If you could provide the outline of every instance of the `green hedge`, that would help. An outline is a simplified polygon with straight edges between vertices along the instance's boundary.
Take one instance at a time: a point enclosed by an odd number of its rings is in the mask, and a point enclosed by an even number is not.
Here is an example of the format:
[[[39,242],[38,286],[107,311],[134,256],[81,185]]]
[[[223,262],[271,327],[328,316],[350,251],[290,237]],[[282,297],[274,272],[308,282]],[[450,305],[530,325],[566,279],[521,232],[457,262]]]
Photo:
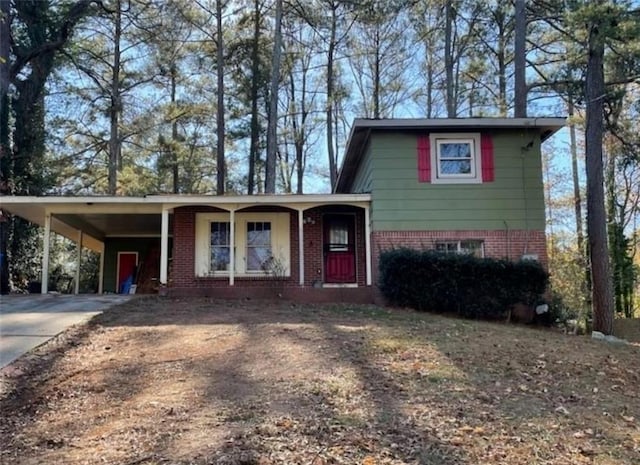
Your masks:
[[[384,297],[390,304],[408,307],[423,311],[455,313],[468,318],[495,319],[502,319],[506,317],[511,307],[517,303],[533,304],[540,301],[548,283],[548,275],[539,263],[530,260],[517,262],[506,260],[479,258],[472,256],[401,248],[382,252],[379,262],[379,286]]]

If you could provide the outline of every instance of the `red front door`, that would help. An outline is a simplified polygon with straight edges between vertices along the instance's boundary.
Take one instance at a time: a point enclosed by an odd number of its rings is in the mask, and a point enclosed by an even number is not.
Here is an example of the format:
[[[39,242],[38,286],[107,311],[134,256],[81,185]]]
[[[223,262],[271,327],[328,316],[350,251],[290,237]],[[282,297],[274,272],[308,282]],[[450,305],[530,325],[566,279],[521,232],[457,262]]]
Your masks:
[[[355,260],[355,217],[352,215],[344,215],[325,215],[323,221],[323,237],[325,282],[330,283],[356,283]]]
[[[119,252],[118,255],[117,290],[117,294],[122,292],[121,286],[126,282],[128,278],[132,278],[136,268],[138,259],[138,254],[135,252]]]

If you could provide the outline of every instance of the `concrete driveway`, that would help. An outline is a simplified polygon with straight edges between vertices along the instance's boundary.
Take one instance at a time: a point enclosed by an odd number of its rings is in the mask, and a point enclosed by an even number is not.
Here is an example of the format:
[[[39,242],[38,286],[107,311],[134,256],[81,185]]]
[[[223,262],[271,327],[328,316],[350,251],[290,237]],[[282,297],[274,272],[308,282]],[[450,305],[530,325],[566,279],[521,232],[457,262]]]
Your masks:
[[[22,355],[63,331],[69,326],[84,322],[108,308],[129,300],[133,296],[125,295],[63,295],[50,294],[46,295],[12,295],[0,296],[0,368],[4,367]]]

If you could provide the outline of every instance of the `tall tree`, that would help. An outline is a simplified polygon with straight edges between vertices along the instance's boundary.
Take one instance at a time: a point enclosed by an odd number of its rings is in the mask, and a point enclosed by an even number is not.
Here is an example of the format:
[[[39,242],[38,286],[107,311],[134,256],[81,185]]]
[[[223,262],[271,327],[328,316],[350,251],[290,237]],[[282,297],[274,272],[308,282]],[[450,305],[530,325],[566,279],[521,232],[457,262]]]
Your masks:
[[[275,5],[275,23],[273,47],[269,99],[269,109],[267,135],[266,169],[265,174],[265,193],[275,193],[276,181],[277,136],[278,102],[280,79],[280,71],[282,40],[282,0],[276,0]]]
[[[216,32],[216,62],[217,84],[216,97],[217,95],[217,151],[216,155],[217,177],[216,191],[217,195],[222,195],[225,193],[226,173],[225,146],[225,110],[224,99],[225,95],[224,78],[224,63],[225,59],[224,54],[225,47],[223,29],[223,14],[224,4],[223,0],[216,0],[216,23],[217,27]]]
[[[527,21],[525,4],[525,0],[515,0],[515,34],[514,57],[514,87],[515,91],[514,114],[515,118],[527,117],[527,97],[526,74],[526,39]]]
[[[407,45],[412,38],[408,27],[409,2],[401,0],[389,1],[371,0],[360,5],[357,11],[357,19],[349,38],[348,45],[350,50],[349,61],[355,86],[359,92],[361,103],[355,105],[361,117],[374,118],[393,117],[397,107],[408,100],[411,90],[411,77],[407,73],[411,59]]]
[[[0,0],[0,193],[5,195],[10,192],[8,175],[10,167],[9,158],[10,158],[9,97],[10,74],[9,70],[10,60],[9,56],[11,35],[10,28],[10,0]],[[9,223],[9,217],[0,209],[0,294],[7,294],[9,290],[9,270],[7,252],[7,247]]]
[[[13,2],[3,0],[1,6],[2,22],[0,37],[2,43],[0,65],[2,69],[0,104],[0,194],[40,194],[46,189],[45,170],[43,165],[45,141],[44,124],[45,111],[44,104],[45,85],[55,66],[55,58],[67,44],[76,26],[88,12],[94,0],[81,0],[53,5],[50,1],[24,0]],[[27,234],[11,234],[14,239],[9,247],[11,227],[27,227],[22,223],[14,221],[10,226],[6,220],[0,222],[0,251],[2,266],[0,291],[8,292],[9,259],[20,262],[20,246],[29,242]],[[11,96],[9,84],[13,84],[14,92]],[[11,126],[10,112],[14,112]]]
[[[603,131],[603,100],[605,92],[604,71],[605,30],[607,17],[603,0],[594,0],[588,27],[588,55],[586,85],[586,132],[585,136],[587,185],[587,226],[592,276],[593,329],[611,335],[613,327],[613,295],[607,238],[605,205],[604,200],[603,153],[602,149]]]

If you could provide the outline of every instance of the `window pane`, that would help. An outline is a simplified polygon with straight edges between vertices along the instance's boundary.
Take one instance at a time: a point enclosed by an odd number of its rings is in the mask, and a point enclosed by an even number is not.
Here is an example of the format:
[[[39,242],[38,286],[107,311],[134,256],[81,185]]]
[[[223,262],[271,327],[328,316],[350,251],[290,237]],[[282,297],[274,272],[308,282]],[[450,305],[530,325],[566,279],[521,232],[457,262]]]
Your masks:
[[[247,225],[247,241],[249,246],[270,246],[271,242],[271,226],[270,222],[249,222]]]
[[[447,253],[454,253],[469,254],[481,258],[484,256],[483,251],[483,241],[479,240],[467,240],[463,241],[458,241],[440,242],[436,243],[435,249],[440,252]]]
[[[346,221],[337,220],[333,220],[330,226],[329,235],[329,243],[330,250],[335,251],[343,251],[348,250],[349,239],[348,238],[348,226]]]
[[[247,222],[247,256],[246,261],[247,271],[267,271],[268,263],[272,256],[271,247],[271,222]]]
[[[457,252],[457,247],[458,243],[456,242],[442,242],[436,244],[436,250],[440,252],[450,253],[454,253]]]
[[[268,271],[266,268],[271,257],[271,252],[270,247],[248,247],[247,252],[247,270],[254,271]]]
[[[215,247],[211,249],[211,271],[225,271],[229,269],[230,257],[229,247]]]
[[[462,241],[460,247],[461,253],[464,253],[476,256],[477,257],[483,257],[483,245],[482,241]]]
[[[230,226],[229,222],[211,222],[211,246],[224,245],[229,245],[229,238]]]
[[[211,231],[210,244],[210,271],[225,271],[229,269],[230,257],[230,222],[212,222],[210,226]]]
[[[471,158],[471,148],[470,143],[456,142],[444,142],[439,145],[440,153],[440,158]]]
[[[460,174],[471,174],[471,160],[440,160],[440,173],[445,175]]]

